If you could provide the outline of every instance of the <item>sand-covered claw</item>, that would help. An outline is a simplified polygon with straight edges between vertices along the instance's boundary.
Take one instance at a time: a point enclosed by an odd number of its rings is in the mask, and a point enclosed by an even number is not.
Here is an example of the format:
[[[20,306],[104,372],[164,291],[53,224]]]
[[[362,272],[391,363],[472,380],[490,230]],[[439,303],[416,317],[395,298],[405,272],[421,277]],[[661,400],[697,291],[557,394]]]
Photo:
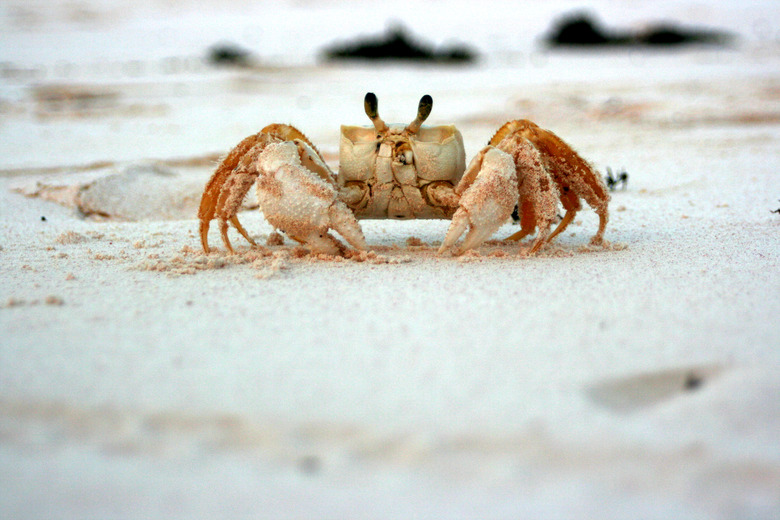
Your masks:
[[[336,231],[351,245],[360,250],[366,250],[367,246],[361,229],[352,213],[344,203],[338,200],[336,186],[324,173],[329,171],[319,155],[306,142],[295,140],[267,144],[258,155],[256,164],[259,175],[257,182],[257,197],[260,208],[269,223],[295,240],[317,253],[336,254],[344,253],[344,246],[328,232],[331,228]]]
[[[511,156],[495,147],[487,146],[480,151],[470,164],[456,189],[456,193],[460,196],[459,207],[455,213],[445,238],[438,252],[441,254],[453,247],[468,226],[469,230],[461,244],[452,251],[457,255],[476,247],[486,240],[504,223],[508,220],[518,200],[518,188],[515,164]]]

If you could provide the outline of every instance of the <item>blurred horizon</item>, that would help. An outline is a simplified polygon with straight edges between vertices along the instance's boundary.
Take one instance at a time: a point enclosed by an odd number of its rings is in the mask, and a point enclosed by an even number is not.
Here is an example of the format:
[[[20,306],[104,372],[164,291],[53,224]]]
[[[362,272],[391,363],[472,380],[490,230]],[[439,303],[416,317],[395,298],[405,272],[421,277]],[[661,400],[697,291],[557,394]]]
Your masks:
[[[117,60],[180,58],[204,56],[212,45],[227,43],[250,52],[263,64],[277,66],[317,64],[322,48],[356,39],[381,35],[395,24],[401,24],[413,37],[436,46],[462,44],[472,47],[488,61],[505,61],[513,56],[540,51],[544,37],[561,17],[583,12],[605,27],[636,31],[653,24],[671,23],[686,27],[708,28],[732,33],[744,44],[778,44],[780,40],[780,10],[775,2],[764,0],[740,3],[676,1],[647,4],[628,0],[576,2],[554,1],[540,5],[530,2],[497,2],[481,3],[433,1],[422,4],[409,1],[387,4],[368,2],[293,1],[271,2],[172,0],[163,1],[143,0],[129,5],[118,0],[55,0],[44,2],[9,0],[1,7],[0,62],[15,64],[37,62],[46,65]],[[127,44],[130,35],[142,35],[141,41]],[[343,15],[346,8],[351,16]]]

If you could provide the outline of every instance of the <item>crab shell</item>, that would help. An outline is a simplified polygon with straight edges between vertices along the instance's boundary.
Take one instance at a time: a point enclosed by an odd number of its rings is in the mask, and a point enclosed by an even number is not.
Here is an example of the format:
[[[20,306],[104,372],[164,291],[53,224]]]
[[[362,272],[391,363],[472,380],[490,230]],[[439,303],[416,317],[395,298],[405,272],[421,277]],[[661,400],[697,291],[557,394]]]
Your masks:
[[[392,124],[383,140],[378,136],[375,127],[341,126],[340,155],[338,182],[343,199],[354,212],[357,218],[368,219],[450,219],[458,206],[443,205],[435,193],[453,192],[465,171],[465,151],[461,133],[452,125],[422,127],[415,133],[406,132],[406,126]]]

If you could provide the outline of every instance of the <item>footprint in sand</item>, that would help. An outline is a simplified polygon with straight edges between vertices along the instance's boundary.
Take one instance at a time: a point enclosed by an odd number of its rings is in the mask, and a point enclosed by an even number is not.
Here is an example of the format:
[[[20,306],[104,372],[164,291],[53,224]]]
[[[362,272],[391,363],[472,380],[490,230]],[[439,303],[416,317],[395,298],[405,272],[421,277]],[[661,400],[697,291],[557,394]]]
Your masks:
[[[723,368],[718,366],[700,366],[674,369],[645,373],[627,377],[599,382],[587,388],[586,392],[590,399],[597,404],[617,413],[628,413],[657,404],[683,394],[694,392],[706,385],[715,377],[719,375]]]

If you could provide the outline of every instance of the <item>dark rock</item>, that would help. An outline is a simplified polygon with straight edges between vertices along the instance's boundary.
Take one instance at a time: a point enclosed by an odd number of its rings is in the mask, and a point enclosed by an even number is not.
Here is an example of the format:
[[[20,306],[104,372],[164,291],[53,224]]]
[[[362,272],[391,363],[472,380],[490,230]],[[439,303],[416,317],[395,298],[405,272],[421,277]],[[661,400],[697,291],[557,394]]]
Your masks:
[[[467,46],[457,45],[438,49],[427,43],[421,41],[412,35],[402,25],[394,24],[389,27],[385,33],[376,37],[357,38],[354,42],[338,43],[324,49],[323,54],[324,58],[329,61],[346,60],[379,61],[394,61],[429,62],[453,64],[462,64],[475,62],[476,58],[475,52]]]
[[[559,46],[592,46],[614,44],[617,39],[616,36],[607,34],[596,22],[586,15],[582,14],[564,17],[558,24],[556,30],[549,36],[547,40],[550,45]]]
[[[690,44],[717,45],[721,46],[729,44],[733,38],[728,33],[710,30],[690,29],[681,28],[674,25],[658,25],[650,28],[646,33],[638,35],[637,42],[654,46],[670,46]]]
[[[247,67],[251,65],[251,56],[250,52],[234,44],[228,43],[221,43],[213,46],[209,49],[207,59],[210,64],[218,66]]]
[[[732,42],[733,38],[730,34],[714,30],[694,28],[684,28],[668,23],[654,25],[643,31],[634,33],[627,31],[612,31],[604,28],[588,14],[578,12],[565,15],[553,24],[553,30],[545,39],[546,44],[551,47],[596,47],[619,46],[651,46],[655,47],[676,46],[693,44],[725,46]]]

